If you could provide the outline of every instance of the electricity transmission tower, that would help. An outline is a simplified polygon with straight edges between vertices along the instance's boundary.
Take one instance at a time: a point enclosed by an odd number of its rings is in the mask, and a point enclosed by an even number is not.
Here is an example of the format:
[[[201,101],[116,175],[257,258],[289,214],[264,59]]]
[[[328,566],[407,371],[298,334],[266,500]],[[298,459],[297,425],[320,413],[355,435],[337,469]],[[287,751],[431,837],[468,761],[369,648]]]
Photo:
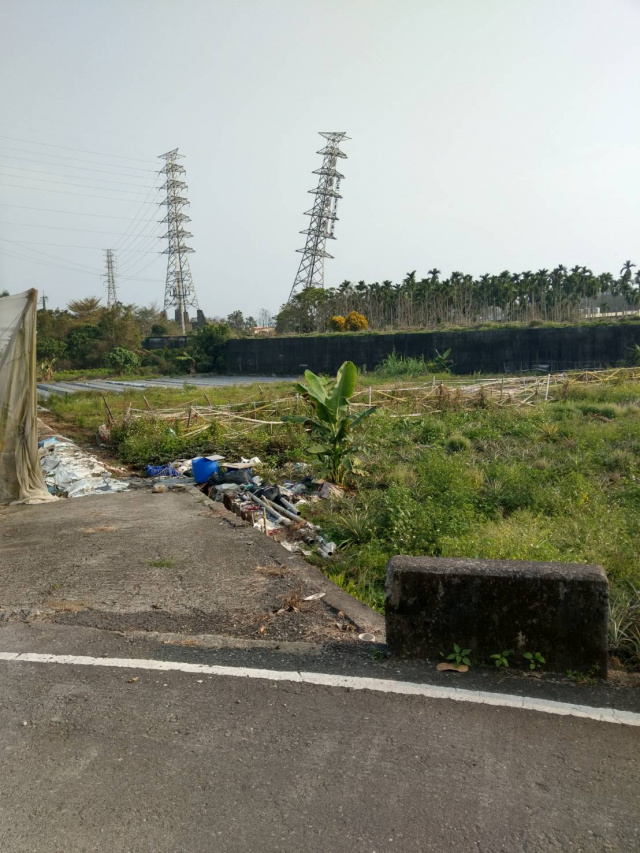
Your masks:
[[[186,245],[185,240],[194,235],[184,229],[184,224],[192,220],[182,211],[190,201],[181,193],[187,189],[187,184],[182,180],[186,169],[177,161],[182,158],[177,148],[159,156],[166,161],[160,172],[165,174],[166,180],[162,188],[166,190],[166,198],[161,204],[167,205],[167,215],[160,221],[167,224],[167,232],[161,239],[168,238],[168,247],[163,253],[168,255],[168,260],[164,304],[165,315],[171,307],[175,309],[175,318],[184,333],[189,322],[188,307],[194,307],[198,313],[198,319],[205,317],[198,309],[198,303],[187,255],[195,250]]]
[[[114,253],[112,249],[105,250],[106,260],[106,275],[105,273],[107,292],[107,308],[112,308],[118,303],[116,281],[115,262]]]
[[[323,155],[323,161],[321,167],[312,173],[320,176],[317,188],[308,191],[316,196],[311,210],[304,214],[311,217],[309,227],[299,233],[307,235],[305,247],[298,250],[303,256],[289,297],[289,301],[298,287],[324,287],[324,259],[334,257],[325,250],[327,239],[335,239],[334,231],[337,218],[337,203],[340,198],[340,182],[344,176],[336,169],[337,159],[348,157],[339,147],[340,142],[349,139],[344,132],[319,132],[327,140],[327,144],[316,153]]]

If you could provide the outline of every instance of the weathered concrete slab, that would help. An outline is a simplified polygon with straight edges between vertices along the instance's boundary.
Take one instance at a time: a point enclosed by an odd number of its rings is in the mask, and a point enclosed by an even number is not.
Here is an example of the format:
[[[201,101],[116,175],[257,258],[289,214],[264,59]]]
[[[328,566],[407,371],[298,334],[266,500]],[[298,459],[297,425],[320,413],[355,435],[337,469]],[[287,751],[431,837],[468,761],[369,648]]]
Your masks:
[[[0,623],[16,619],[35,619],[121,631],[225,635],[231,637],[274,642],[358,642],[356,632],[337,629],[335,612],[341,610],[366,632],[372,620],[383,630],[383,619],[334,585],[319,571],[195,491],[154,494],[147,487],[126,492],[60,500],[46,505],[0,507]],[[322,600],[301,603],[299,599],[318,590],[326,593]]]
[[[607,676],[607,650],[608,586],[604,570],[598,566],[588,565],[464,559],[426,558],[398,556],[390,560],[387,569],[386,628],[389,651],[400,656],[437,659],[441,653],[450,652],[454,643],[472,649],[473,663],[488,662],[491,654],[513,648],[515,661],[524,651],[539,652],[546,658],[546,670],[563,672],[570,669]]]

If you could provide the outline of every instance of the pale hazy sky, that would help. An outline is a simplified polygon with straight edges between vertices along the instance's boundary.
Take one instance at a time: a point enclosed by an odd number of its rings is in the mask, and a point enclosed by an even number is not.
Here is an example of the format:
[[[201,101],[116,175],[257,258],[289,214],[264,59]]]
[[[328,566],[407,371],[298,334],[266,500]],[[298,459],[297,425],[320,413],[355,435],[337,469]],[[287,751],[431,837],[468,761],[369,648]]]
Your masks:
[[[164,209],[143,202],[154,179],[157,155],[177,146],[185,155],[193,231],[191,265],[200,304],[207,315],[224,315],[237,308],[256,316],[261,306],[275,311],[287,297],[298,266],[311,196],[322,141],[316,131],[346,130],[343,197],[325,276],[327,287],[348,280],[400,280],[408,270],[481,273],[580,264],[616,273],[626,258],[640,262],[640,0],[181,0],[0,0],[0,287],[15,292],[34,286],[48,293],[51,308],[83,295],[103,295],[103,248],[119,245],[120,299],[145,304],[163,301],[166,255],[157,255],[161,225],[134,219],[156,219]]]

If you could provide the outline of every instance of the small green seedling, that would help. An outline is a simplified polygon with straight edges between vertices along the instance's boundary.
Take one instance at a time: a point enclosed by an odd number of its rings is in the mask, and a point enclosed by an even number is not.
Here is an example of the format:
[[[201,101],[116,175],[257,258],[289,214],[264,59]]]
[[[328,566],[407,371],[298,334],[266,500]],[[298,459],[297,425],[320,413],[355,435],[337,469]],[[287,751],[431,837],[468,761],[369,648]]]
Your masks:
[[[471,653],[471,649],[463,649],[458,645],[454,643],[453,648],[453,652],[446,657],[446,660],[455,662],[455,666],[465,665],[470,667],[471,663],[469,656]]]
[[[154,568],[170,568],[174,566],[174,561],[169,559],[162,558],[160,559],[148,561],[148,565]]]
[[[596,673],[597,669],[593,667],[587,672],[576,671],[569,669],[567,671],[567,676],[577,684],[585,685],[584,684],[592,685],[597,683]]]
[[[529,664],[529,669],[534,670],[539,669],[546,661],[542,654],[538,652],[534,653],[528,652],[524,652],[523,657]]]
[[[491,655],[490,658],[494,661],[496,668],[505,668],[509,667],[509,656],[513,654],[513,650],[505,650],[505,651]]]

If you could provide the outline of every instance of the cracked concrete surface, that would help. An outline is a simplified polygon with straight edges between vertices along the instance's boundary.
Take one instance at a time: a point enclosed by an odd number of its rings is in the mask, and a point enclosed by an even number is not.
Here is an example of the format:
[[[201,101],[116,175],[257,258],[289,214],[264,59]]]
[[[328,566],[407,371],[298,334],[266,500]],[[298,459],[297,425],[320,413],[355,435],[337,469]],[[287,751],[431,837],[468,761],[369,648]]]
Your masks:
[[[330,583],[320,572],[203,496],[192,492],[168,492],[154,495],[146,489],[129,492],[59,501],[49,505],[0,507],[0,565],[11,570],[0,573],[0,610],[6,619],[40,619],[112,630],[225,635],[254,640],[358,643],[355,623],[336,614],[341,609],[361,623],[363,630],[373,626],[380,638],[383,634],[383,619]],[[307,603],[301,599],[320,590],[327,593],[324,599]]]

